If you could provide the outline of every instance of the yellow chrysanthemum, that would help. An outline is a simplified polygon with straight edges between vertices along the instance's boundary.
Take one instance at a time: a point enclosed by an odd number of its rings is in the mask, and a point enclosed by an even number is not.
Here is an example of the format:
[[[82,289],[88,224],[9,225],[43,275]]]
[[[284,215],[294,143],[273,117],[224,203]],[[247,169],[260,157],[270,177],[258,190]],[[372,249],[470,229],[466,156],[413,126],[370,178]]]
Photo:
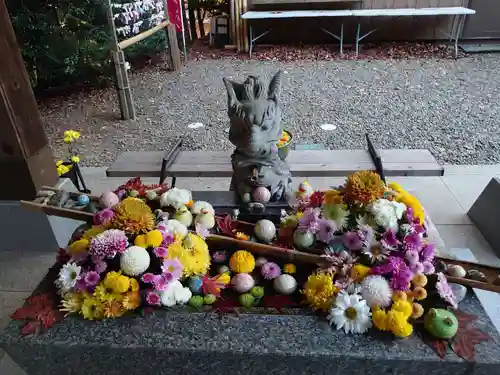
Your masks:
[[[368,275],[370,274],[371,270],[371,268],[361,264],[355,264],[351,270],[351,276],[356,282],[360,282],[362,280]]]
[[[210,256],[208,246],[202,238],[192,233],[188,233],[186,237],[171,244],[168,248],[168,254],[167,259],[173,259],[177,258],[183,266],[183,276],[188,277],[194,275],[202,275],[206,274],[210,266]]]
[[[120,298],[120,295],[114,292],[112,288],[109,288],[104,285],[104,283],[99,283],[101,284],[97,285],[94,291],[94,297],[98,299],[99,301],[104,302],[108,302]]]
[[[81,309],[84,301],[84,297],[83,293],[66,293],[62,298],[60,311],[66,312],[66,316],[72,313],[76,313],[80,312]]]
[[[134,310],[140,306],[141,302],[140,294],[139,291],[130,291],[125,294],[122,303],[123,308],[130,311]]]
[[[402,313],[406,318],[410,317],[413,311],[413,308],[412,303],[403,300],[399,300],[399,301],[394,302],[391,309],[395,311],[398,311]]]
[[[105,278],[103,282],[104,286],[109,289],[113,289],[114,284],[117,278],[121,276],[121,272],[112,271],[107,273]]]
[[[304,289],[300,291],[306,298],[309,305],[315,310],[319,310],[326,311],[332,307],[335,295],[338,291],[333,282],[333,273],[314,273],[308,277],[308,279],[304,286]]]
[[[163,237],[162,233],[158,230],[153,230],[145,234],[137,236],[134,242],[135,245],[138,246],[145,248],[152,247],[159,247],[163,241]]]
[[[283,272],[289,274],[295,274],[296,272],[296,267],[295,265],[291,263],[288,263],[283,266]]]
[[[411,208],[415,217],[419,220],[420,224],[423,224],[425,217],[425,213],[423,207],[419,201],[412,195],[403,189],[398,183],[393,182],[388,185],[390,189],[394,190],[397,194],[396,193],[395,199],[397,202],[404,203],[406,206]]]
[[[94,237],[98,235],[99,234],[103,233],[106,229],[104,226],[93,226],[85,232],[82,237],[82,239],[85,239],[89,241]]]
[[[331,205],[343,204],[343,197],[340,191],[333,189],[326,191],[323,197],[323,203]]]
[[[116,278],[113,284],[112,288],[115,293],[119,293],[120,294],[124,293],[128,291],[130,287],[130,278],[126,276],[120,275],[120,276]]]
[[[250,273],[254,270],[255,266],[255,259],[253,255],[249,252],[245,250],[239,250],[234,253],[231,257],[229,261],[229,265],[230,269],[234,272],[241,273]]]
[[[73,255],[80,254],[87,252],[89,244],[89,240],[83,238],[76,241],[75,241],[68,246],[68,250],[69,254]]]
[[[81,313],[85,319],[92,320],[99,320],[104,318],[104,307],[100,300],[95,297],[89,296],[84,299],[81,310]]]
[[[372,309],[372,320],[375,327],[376,328],[381,331],[387,331],[387,315],[386,311],[381,309],[377,306]]]
[[[407,321],[407,317],[402,312],[394,310],[390,310],[387,314],[387,326],[388,330],[396,336],[403,338],[407,337],[411,335],[413,331],[413,326]]]
[[[139,285],[138,281],[134,278],[130,278],[130,290],[133,292],[137,292],[139,289]]]
[[[344,190],[347,201],[364,204],[368,204],[383,196],[386,188],[380,177],[377,173],[370,171],[360,171],[350,175],[347,179]]]
[[[111,300],[113,301],[106,302],[104,305],[104,316],[107,318],[116,318],[122,316],[125,312],[126,311],[122,304],[122,300]]]
[[[235,238],[239,240],[249,241],[247,240],[249,240],[249,236],[242,232],[238,232],[235,234]]]
[[[146,233],[154,229],[156,221],[153,213],[148,205],[140,199],[129,197],[120,202],[119,204],[114,207],[115,214],[111,222],[113,228],[122,230],[129,235],[141,234]]]

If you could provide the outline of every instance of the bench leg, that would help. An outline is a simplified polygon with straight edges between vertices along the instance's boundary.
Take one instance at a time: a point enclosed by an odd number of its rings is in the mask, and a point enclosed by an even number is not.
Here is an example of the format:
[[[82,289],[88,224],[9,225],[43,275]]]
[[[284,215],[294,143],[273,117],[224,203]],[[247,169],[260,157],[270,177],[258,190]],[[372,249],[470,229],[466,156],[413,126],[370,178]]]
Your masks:
[[[342,22],[341,27],[341,29],[340,36],[337,35],[324,28],[322,28],[322,31],[328,34],[336,39],[340,42],[340,54],[343,55],[343,44],[344,26]]]
[[[458,18],[454,43],[455,51],[455,58],[459,57],[458,56],[458,43],[465,23],[466,15],[459,15]]]
[[[269,29],[261,34],[255,37],[253,37],[253,30],[251,25],[249,25],[249,57],[251,57],[254,45],[255,45],[255,42],[261,38],[269,33],[272,29]]]

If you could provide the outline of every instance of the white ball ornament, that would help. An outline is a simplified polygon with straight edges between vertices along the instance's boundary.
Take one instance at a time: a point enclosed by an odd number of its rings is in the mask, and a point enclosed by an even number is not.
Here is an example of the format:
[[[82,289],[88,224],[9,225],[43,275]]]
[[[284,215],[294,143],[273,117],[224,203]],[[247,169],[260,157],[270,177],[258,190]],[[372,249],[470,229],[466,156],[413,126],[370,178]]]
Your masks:
[[[145,272],[148,268],[150,264],[150,258],[149,254],[146,249],[139,246],[131,246],[125,250],[120,259],[120,268],[126,275],[131,276],[137,276]]]
[[[257,221],[255,228],[255,234],[257,238],[261,241],[266,242],[271,242],[274,238],[276,234],[276,227],[272,221],[264,219]]]
[[[263,203],[264,204],[269,202],[271,197],[271,194],[269,190],[265,187],[258,187],[253,190],[252,195],[253,198],[255,202]]]
[[[283,274],[275,278],[273,282],[273,286],[277,293],[284,295],[289,295],[295,292],[297,288],[297,282],[294,277],[288,274]]]
[[[255,281],[252,276],[246,273],[237,273],[231,280],[231,284],[235,290],[239,293],[245,293],[247,292],[255,286]]]

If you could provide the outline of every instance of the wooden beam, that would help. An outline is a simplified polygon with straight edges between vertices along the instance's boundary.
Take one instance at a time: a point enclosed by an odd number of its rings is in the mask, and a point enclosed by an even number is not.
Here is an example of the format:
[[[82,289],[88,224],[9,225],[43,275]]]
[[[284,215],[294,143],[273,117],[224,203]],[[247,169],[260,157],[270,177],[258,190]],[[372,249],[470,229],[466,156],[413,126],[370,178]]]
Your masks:
[[[9,200],[32,199],[42,185],[54,185],[58,180],[54,161],[43,126],[29,79],[4,1],[0,1],[0,56],[0,168],[3,180],[0,186],[0,200]]]
[[[130,38],[124,40],[118,43],[119,48],[123,50],[130,46],[139,42],[148,37],[165,28],[170,24],[170,20],[166,20],[154,27],[136,35]]]

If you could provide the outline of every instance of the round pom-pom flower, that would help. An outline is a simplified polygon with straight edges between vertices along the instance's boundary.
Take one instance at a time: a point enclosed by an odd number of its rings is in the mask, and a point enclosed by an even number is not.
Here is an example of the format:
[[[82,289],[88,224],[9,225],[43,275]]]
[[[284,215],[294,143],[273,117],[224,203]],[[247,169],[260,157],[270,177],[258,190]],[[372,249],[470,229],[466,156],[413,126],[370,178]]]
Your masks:
[[[385,278],[381,276],[376,275],[366,277],[361,283],[361,294],[363,298],[367,302],[368,306],[378,306],[383,308],[387,307],[391,304],[392,300],[391,300],[393,292],[388,282]]]
[[[234,253],[231,257],[229,263],[230,269],[235,272],[240,273],[249,273],[253,271],[255,267],[255,259],[253,255],[249,252],[244,250],[239,250]]]
[[[96,258],[104,259],[105,258],[113,258],[117,253],[120,254],[124,252],[128,245],[128,239],[126,235],[123,231],[116,229],[109,229],[98,235],[93,238],[90,243],[89,253]]]
[[[148,252],[144,248],[137,246],[130,246],[122,255],[120,261],[120,266],[123,271],[126,275],[132,276],[136,276],[141,274],[145,272],[148,268],[150,264],[150,257]]]
[[[263,264],[261,268],[261,273],[264,278],[268,280],[271,280],[276,278],[281,275],[281,270],[278,264],[277,264],[273,262],[268,262],[264,264]]]

